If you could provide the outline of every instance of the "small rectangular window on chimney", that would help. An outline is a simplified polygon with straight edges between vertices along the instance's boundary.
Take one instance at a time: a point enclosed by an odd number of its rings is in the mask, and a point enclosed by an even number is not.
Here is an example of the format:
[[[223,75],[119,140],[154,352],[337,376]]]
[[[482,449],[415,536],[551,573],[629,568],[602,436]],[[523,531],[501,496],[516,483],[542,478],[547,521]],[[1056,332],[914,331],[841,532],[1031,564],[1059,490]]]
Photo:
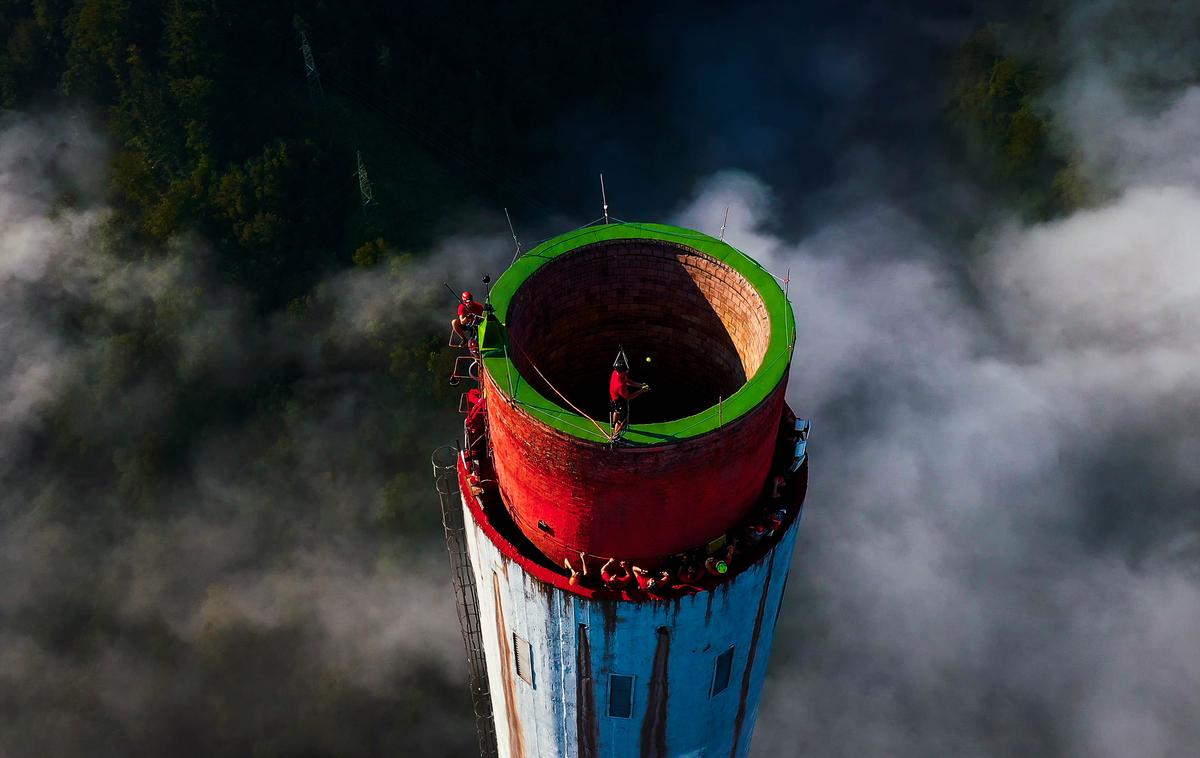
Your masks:
[[[730,681],[732,668],[734,649],[733,645],[717,657],[715,661],[713,678],[710,693],[710,697],[717,695],[726,689]]]
[[[630,718],[633,710],[633,696],[634,676],[611,674],[609,683],[608,716],[618,718]]]
[[[512,642],[514,650],[515,667],[517,676],[531,686],[533,686],[533,675],[532,652],[530,643],[516,633],[516,632],[512,632]]]

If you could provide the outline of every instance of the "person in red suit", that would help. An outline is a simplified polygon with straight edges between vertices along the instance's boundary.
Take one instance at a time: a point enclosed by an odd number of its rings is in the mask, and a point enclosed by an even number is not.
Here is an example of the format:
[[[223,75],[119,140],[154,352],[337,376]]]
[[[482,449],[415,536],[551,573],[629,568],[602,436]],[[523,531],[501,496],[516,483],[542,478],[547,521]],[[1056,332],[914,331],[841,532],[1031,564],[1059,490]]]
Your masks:
[[[456,317],[452,322],[452,328],[459,345],[466,344],[466,338],[464,329],[476,327],[482,319],[484,311],[484,305],[473,300],[473,295],[469,290],[461,293]]]
[[[610,397],[610,421],[613,431],[613,438],[619,437],[624,430],[629,418],[629,401],[648,391],[650,386],[635,381],[629,378],[628,373],[629,368],[623,349],[617,356],[610,379],[609,393]]]

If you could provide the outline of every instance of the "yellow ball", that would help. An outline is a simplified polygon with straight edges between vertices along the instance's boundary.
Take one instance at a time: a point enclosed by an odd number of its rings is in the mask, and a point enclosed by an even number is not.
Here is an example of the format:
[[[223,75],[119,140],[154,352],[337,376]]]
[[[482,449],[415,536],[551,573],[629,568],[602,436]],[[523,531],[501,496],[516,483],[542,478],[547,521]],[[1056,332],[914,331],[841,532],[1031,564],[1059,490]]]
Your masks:
[[[651,357],[649,356],[648,355],[645,359],[646,362],[649,363],[651,362]]]

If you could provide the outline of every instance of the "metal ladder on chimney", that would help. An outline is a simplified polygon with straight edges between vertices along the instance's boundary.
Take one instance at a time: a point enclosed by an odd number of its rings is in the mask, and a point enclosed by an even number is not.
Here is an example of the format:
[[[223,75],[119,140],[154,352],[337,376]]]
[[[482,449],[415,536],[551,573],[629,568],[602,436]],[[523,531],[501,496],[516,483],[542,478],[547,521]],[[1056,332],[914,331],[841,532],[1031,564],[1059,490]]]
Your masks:
[[[440,502],[446,544],[459,623],[467,654],[470,690],[481,758],[495,758],[498,754],[484,647],[482,638],[477,590],[467,548],[465,527],[457,473],[459,451],[453,446],[442,446],[435,450],[432,457],[435,483]]]

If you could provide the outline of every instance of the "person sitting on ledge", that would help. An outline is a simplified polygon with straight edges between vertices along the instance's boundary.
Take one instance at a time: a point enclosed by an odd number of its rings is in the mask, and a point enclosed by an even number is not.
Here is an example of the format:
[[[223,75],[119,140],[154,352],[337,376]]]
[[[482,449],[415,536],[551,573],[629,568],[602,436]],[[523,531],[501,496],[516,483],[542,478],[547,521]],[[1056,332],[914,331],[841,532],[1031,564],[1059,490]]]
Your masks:
[[[768,518],[767,525],[769,529],[769,533],[772,534],[781,527],[787,515],[787,510],[784,508],[780,508]]]
[[[768,535],[768,528],[761,524],[755,523],[750,526],[747,530],[746,535],[751,544],[756,544]]]
[[[657,575],[651,572],[645,570],[636,565],[632,567],[633,575],[638,585],[639,589],[646,592],[656,592],[666,584],[670,579],[670,574],[665,571],[660,571]]]
[[[610,557],[601,569],[600,577],[609,590],[618,591],[625,589],[629,584],[631,579],[631,575],[626,561],[616,561],[616,559]],[[618,568],[615,570],[610,570],[615,562]]]
[[[649,390],[649,386],[632,380],[628,376],[629,365],[622,349],[616,358],[610,378],[610,422],[614,439],[620,436],[628,422],[629,414],[629,402]]]
[[[730,565],[735,549],[733,544],[728,544],[723,558],[717,555],[709,556],[705,562],[705,569],[713,576],[719,577],[724,575],[729,571]]]
[[[781,475],[776,475],[773,480],[773,486],[771,494],[771,499],[778,499],[782,497],[781,489],[786,485],[786,479]]]
[[[578,586],[588,575],[587,569],[586,556],[584,552],[579,552],[581,570],[577,571],[573,568],[568,558],[564,558],[563,565],[570,573],[569,585],[574,586]]]
[[[702,570],[697,566],[691,558],[687,558],[680,566],[677,573],[678,580],[681,585],[692,585],[699,581],[703,576]]]
[[[482,484],[477,460],[473,459],[469,460],[470,468],[467,481],[469,491],[472,495],[477,497],[483,494],[485,491]]]

